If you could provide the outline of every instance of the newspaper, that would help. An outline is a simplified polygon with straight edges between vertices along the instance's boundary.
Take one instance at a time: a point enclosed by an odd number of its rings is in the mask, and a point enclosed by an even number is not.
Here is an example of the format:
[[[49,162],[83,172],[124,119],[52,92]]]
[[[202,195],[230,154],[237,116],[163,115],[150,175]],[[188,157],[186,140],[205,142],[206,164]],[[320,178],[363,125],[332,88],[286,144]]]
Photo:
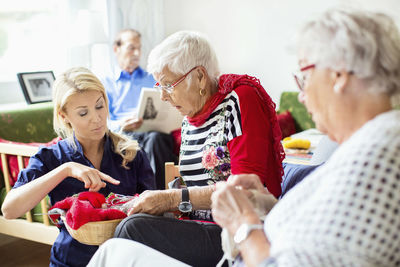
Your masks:
[[[143,123],[139,129],[137,130],[138,132],[157,131],[169,134],[172,131],[181,127],[183,117],[177,110],[177,109],[170,105],[170,103],[162,101],[160,97],[160,93],[157,89],[151,88],[142,88],[141,93],[139,98],[138,113],[138,117],[143,119]]]

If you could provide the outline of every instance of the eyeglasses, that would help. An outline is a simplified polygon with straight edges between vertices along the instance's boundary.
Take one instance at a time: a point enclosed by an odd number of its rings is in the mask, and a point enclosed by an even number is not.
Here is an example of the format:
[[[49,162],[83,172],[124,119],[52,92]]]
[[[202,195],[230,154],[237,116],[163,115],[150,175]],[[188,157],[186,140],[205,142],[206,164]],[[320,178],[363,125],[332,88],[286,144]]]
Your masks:
[[[172,93],[174,88],[186,78],[192,71],[198,67],[199,66],[197,66],[193,68],[177,80],[177,81],[170,85],[162,86],[158,81],[154,86],[154,88],[160,91],[163,91],[169,94],[171,94]]]
[[[316,65],[314,64],[310,64],[300,69],[297,73],[293,73],[294,78],[298,87],[301,92],[304,91],[305,83],[305,78],[303,74],[301,73],[303,72],[310,69],[315,68]]]

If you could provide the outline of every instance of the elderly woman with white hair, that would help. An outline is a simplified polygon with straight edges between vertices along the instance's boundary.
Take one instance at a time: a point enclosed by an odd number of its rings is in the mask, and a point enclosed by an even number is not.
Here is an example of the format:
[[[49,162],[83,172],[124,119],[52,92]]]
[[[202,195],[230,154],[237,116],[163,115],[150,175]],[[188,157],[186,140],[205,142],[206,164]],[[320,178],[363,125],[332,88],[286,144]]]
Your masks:
[[[301,93],[301,97],[319,129],[341,144],[327,162],[316,170],[283,197],[273,208],[262,223],[248,198],[247,189],[257,190],[262,194],[268,193],[257,176],[245,174],[232,177],[226,182],[218,183],[216,191],[212,194],[212,214],[219,225],[227,229],[237,243],[241,258],[234,262],[236,266],[400,266],[400,215],[400,110],[394,109],[400,94],[400,34],[392,19],[383,14],[363,11],[346,11],[333,9],[306,23],[299,35],[298,51],[300,74],[296,76]],[[148,266],[156,266],[155,261],[170,266],[186,266],[138,243],[112,240],[100,249],[92,261],[99,266],[111,259],[105,257],[107,253],[124,247],[122,251],[114,256],[126,266],[133,266],[145,258],[136,255],[143,255],[150,260]]]
[[[170,36],[152,50],[149,57],[147,70],[152,73],[157,81],[156,87],[161,91],[162,100],[167,101],[185,116],[182,125],[182,140],[180,150],[180,170],[185,188],[145,192],[136,200],[130,214],[136,214],[125,219],[117,228],[115,236],[136,240],[192,265],[203,266],[214,266],[222,255],[220,240],[221,228],[212,222],[210,197],[217,181],[226,181],[231,174],[248,173],[256,173],[262,184],[266,186],[271,193],[277,197],[281,194],[282,161],[285,156],[280,142],[281,134],[277,121],[274,103],[256,78],[245,75],[219,75],[217,58],[207,39],[199,33],[187,31],[181,31]],[[181,220],[151,215],[161,215],[166,211],[177,211],[195,221]]]

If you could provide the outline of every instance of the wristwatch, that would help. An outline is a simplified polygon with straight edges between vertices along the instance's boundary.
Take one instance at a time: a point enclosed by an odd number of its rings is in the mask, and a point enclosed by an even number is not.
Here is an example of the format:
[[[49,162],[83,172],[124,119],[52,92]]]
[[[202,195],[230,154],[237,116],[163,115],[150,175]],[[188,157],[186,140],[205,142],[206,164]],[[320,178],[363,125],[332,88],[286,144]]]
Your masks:
[[[246,239],[253,230],[259,229],[263,229],[263,225],[259,224],[248,224],[244,223],[238,228],[234,236],[234,242],[238,245]]]
[[[189,199],[189,190],[186,188],[182,188],[182,198],[180,204],[178,206],[179,211],[183,213],[188,213],[192,211],[192,205]]]

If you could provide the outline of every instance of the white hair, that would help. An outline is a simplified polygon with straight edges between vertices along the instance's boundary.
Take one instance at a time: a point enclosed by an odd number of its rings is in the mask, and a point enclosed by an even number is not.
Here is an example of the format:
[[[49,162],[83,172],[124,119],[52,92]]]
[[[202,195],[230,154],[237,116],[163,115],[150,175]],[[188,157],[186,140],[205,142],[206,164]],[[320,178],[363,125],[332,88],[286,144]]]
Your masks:
[[[308,22],[302,29],[297,37],[299,52],[311,63],[313,63],[322,68],[327,68],[338,71],[345,71],[352,72],[355,76],[364,81],[369,91],[377,93],[384,93],[397,98],[400,93],[400,36],[399,31],[394,22],[390,17],[385,14],[365,11],[346,10],[332,9],[325,12],[319,17]]]
[[[153,74],[159,73],[167,66],[171,72],[178,74],[184,74],[194,67],[199,66],[203,66],[207,71],[209,78],[216,81],[219,74],[218,60],[213,49],[205,36],[197,32],[189,31],[180,31],[171,35],[164,40],[151,51],[148,58],[148,62],[147,71]],[[187,77],[188,81],[190,82],[190,76]]]

